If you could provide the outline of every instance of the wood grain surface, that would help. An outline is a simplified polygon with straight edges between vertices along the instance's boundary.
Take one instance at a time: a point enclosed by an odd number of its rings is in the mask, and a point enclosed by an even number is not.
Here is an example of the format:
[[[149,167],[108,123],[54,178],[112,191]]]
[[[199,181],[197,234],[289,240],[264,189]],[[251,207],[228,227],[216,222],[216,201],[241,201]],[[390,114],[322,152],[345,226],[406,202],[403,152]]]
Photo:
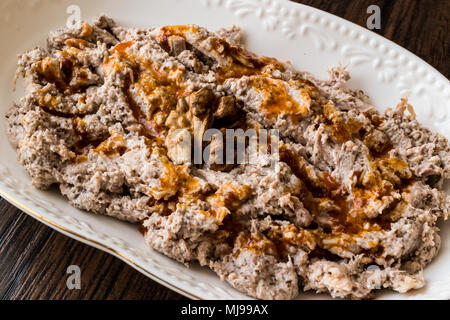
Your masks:
[[[160,285],[141,274],[115,257],[71,239],[43,225],[0,198],[0,299],[184,299],[184,297]],[[365,27],[368,15],[366,11],[369,5],[378,5],[382,10],[381,29],[376,32],[409,50],[426,61],[448,78],[450,73],[449,48],[449,29],[450,1],[444,0],[305,0],[297,1],[331,13]],[[78,265],[82,273],[80,290],[68,290],[66,284],[68,276],[66,272],[68,265]]]

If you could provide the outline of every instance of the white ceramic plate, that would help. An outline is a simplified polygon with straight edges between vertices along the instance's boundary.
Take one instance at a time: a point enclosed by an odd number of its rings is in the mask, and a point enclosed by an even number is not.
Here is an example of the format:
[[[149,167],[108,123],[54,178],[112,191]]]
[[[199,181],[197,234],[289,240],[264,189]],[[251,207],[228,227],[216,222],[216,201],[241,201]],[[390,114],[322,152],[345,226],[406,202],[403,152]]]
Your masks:
[[[16,92],[12,92],[16,55],[38,45],[44,45],[48,31],[65,25],[68,15],[65,11],[69,5],[80,5],[82,20],[90,21],[100,13],[106,13],[125,26],[146,27],[154,25],[194,23],[215,30],[225,26],[238,25],[245,31],[248,48],[261,55],[273,56],[283,60],[289,60],[299,69],[308,71],[320,78],[326,78],[326,69],[339,63],[348,64],[353,79],[348,83],[350,87],[363,89],[380,109],[395,106],[402,96],[408,93],[420,121],[450,138],[450,82],[437,71],[414,55],[391,42],[367,30],[327,13],[305,6],[284,1],[244,0],[173,0],[157,1],[57,0],[2,0],[0,4],[0,36],[2,40],[0,86],[1,115],[0,132],[0,194],[16,206],[45,224],[71,237],[115,255],[141,272],[160,283],[190,298],[207,299],[246,299],[247,297],[221,281],[211,271],[195,266],[188,268],[154,251],[146,246],[136,226],[105,217],[91,214],[73,208],[55,191],[44,192],[33,188],[24,170],[16,161],[16,154],[7,141],[3,116],[14,100],[18,101],[23,92],[20,87]],[[442,247],[439,255],[425,270],[427,286],[420,290],[401,295],[390,291],[378,296],[383,299],[450,298],[450,222],[442,230]],[[305,294],[299,298],[315,299],[327,297],[323,295]]]

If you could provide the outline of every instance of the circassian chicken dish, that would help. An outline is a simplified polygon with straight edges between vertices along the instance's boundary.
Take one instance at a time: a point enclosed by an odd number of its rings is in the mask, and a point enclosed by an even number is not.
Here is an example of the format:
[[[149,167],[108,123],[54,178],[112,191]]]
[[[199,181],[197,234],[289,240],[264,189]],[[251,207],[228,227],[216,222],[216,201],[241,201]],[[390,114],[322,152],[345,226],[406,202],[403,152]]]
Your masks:
[[[436,255],[440,246],[438,220],[449,218],[450,198],[443,190],[443,182],[450,177],[450,149],[447,139],[419,124],[406,97],[395,107],[379,113],[363,92],[344,87],[350,74],[341,66],[329,69],[329,80],[319,80],[306,72],[298,71],[289,63],[251,53],[241,45],[241,32],[237,27],[211,32],[195,25],[154,27],[147,29],[126,28],[118,25],[110,18],[102,15],[94,22],[49,33],[46,48],[35,48],[19,56],[17,75],[24,78],[25,94],[20,102],[13,104],[6,117],[8,136],[35,187],[43,190],[56,185],[72,206],[97,214],[107,215],[139,225],[150,247],[184,264],[197,263],[216,272],[220,278],[247,295],[262,299],[294,299],[303,291],[325,292],[334,297],[359,299],[372,297],[377,289],[389,288],[402,293],[425,285],[423,269]],[[257,150],[245,146],[244,153],[255,162],[220,161],[220,151],[234,147],[217,139],[201,139],[210,128],[219,133],[271,130],[279,133],[268,140],[279,151],[259,143]],[[187,133],[209,153],[209,160],[197,164],[181,146],[179,132]]]

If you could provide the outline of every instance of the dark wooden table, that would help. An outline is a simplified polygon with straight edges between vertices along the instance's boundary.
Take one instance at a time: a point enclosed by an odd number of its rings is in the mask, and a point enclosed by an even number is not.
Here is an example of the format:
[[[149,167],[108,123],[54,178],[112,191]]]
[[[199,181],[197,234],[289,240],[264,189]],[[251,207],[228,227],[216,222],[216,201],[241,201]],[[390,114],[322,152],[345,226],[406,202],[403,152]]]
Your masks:
[[[182,296],[160,285],[139,273],[118,259],[98,250],[71,239],[43,225],[0,198],[0,298],[5,299],[184,299]],[[449,31],[450,1],[444,0],[305,0],[297,1],[329,12],[365,27],[368,15],[366,11],[368,6],[374,4],[382,8],[381,29],[376,32],[404,47],[428,62],[448,78],[450,73],[449,46]],[[68,290],[66,285],[67,275],[66,270],[69,265],[78,265],[82,271],[81,290]]]

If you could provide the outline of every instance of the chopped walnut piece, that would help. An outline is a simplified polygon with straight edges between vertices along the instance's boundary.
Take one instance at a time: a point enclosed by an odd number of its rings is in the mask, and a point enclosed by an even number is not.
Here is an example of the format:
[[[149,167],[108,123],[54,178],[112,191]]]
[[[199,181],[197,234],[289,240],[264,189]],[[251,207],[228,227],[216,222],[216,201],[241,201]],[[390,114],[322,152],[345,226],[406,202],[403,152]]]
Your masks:
[[[183,51],[186,50],[186,45],[185,40],[183,37],[174,35],[168,38],[168,42],[171,54],[177,56]]]
[[[220,100],[218,108],[216,111],[214,115],[216,119],[230,118],[234,117],[237,113],[236,105],[235,102],[235,98],[232,96],[225,96],[220,99]]]
[[[176,163],[180,163],[188,161],[190,157],[190,147],[187,147],[186,134],[193,133],[192,137],[197,144],[201,146],[203,139],[204,132],[212,125],[214,118],[209,107],[214,99],[214,95],[211,90],[204,88],[193,93],[186,98],[179,98],[176,109],[171,111],[165,122],[169,130],[165,143],[168,150],[169,158]],[[186,129],[182,134],[177,129]],[[189,142],[193,141],[190,138]]]
[[[190,128],[191,124],[191,120],[192,118],[189,112],[189,107],[185,99],[184,98],[180,98],[177,103],[176,109],[171,111],[165,122],[165,124],[169,129],[176,128],[174,129],[181,128]]]
[[[37,63],[36,64],[36,69],[37,73],[41,76],[47,81],[51,83],[55,83],[59,88],[65,88],[67,79],[64,73],[61,68],[61,64],[59,60],[50,58],[51,57],[47,57]]]
[[[178,164],[184,163],[190,160],[191,144],[191,138],[190,134],[192,117],[189,112],[189,108],[185,99],[183,98],[179,98],[176,109],[171,111],[165,122],[165,124],[169,129],[165,142],[167,149],[169,158],[175,163]]]
[[[193,115],[197,116],[201,116],[205,114],[210,106],[214,99],[214,95],[212,91],[211,90],[206,88],[203,88],[191,94],[188,98],[188,103],[190,108]]]
[[[190,160],[190,144],[192,139],[188,136],[189,132],[193,133],[193,138],[201,144],[205,132],[211,125],[213,121],[213,117],[209,112],[207,107],[214,98],[213,93],[208,89],[201,89],[189,95],[187,102],[183,97],[178,100],[176,109],[171,111],[165,123],[169,130],[165,143],[168,150],[168,155],[170,159],[176,163],[182,163]],[[187,129],[182,131],[178,129]],[[187,140],[189,140],[189,146]]]

